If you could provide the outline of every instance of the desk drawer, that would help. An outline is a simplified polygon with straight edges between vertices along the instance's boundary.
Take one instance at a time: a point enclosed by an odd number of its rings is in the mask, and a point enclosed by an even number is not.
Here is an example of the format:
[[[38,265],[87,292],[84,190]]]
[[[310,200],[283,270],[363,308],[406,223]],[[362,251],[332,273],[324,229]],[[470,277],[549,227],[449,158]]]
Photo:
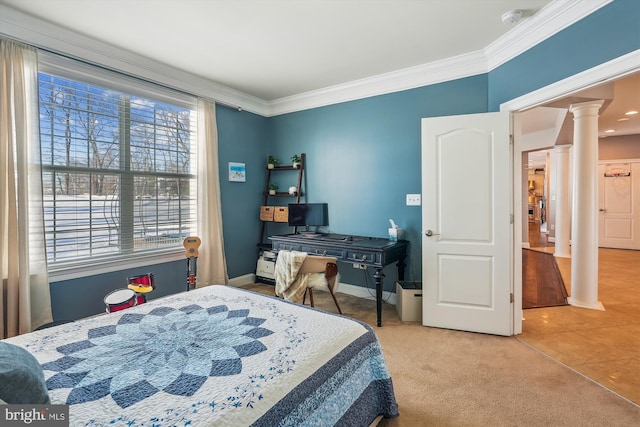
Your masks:
[[[282,250],[295,251],[301,251],[301,245],[284,242],[280,242],[274,241],[273,244],[273,250],[276,251]]]
[[[340,249],[336,248],[326,248],[311,246],[306,246],[302,245],[302,252],[305,252],[311,255],[315,255],[335,257],[338,259],[343,259],[345,256],[345,250]]]
[[[378,265],[381,264],[381,255],[380,253],[361,251],[357,251],[347,250],[347,254],[346,261],[352,261],[361,263],[374,264]]]

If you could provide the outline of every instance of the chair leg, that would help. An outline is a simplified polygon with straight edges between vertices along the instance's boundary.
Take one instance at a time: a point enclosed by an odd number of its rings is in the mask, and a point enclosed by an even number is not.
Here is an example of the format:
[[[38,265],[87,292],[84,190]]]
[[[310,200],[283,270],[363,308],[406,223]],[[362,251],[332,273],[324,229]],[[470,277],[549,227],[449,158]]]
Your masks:
[[[335,295],[332,289],[330,289],[330,293],[334,301],[339,313],[342,314],[343,314],[337,300]]]
[[[328,285],[329,291],[340,314],[343,314],[339,305],[336,297],[333,290],[334,289],[338,273],[338,269],[337,264],[333,263],[327,263],[326,268],[325,275]]]
[[[308,293],[309,291],[310,301],[310,306],[313,307],[314,307],[313,294],[312,288],[307,288]]]

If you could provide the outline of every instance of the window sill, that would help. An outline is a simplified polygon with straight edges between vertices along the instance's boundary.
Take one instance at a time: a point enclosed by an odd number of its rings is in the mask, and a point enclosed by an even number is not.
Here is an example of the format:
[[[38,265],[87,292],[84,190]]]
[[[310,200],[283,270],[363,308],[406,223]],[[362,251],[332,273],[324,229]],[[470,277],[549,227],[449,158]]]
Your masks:
[[[157,264],[176,261],[185,259],[185,252],[176,248],[165,252],[158,252],[129,256],[121,258],[95,262],[88,261],[82,265],[66,266],[61,266],[49,269],[49,282],[52,283],[103,274],[123,270]]]

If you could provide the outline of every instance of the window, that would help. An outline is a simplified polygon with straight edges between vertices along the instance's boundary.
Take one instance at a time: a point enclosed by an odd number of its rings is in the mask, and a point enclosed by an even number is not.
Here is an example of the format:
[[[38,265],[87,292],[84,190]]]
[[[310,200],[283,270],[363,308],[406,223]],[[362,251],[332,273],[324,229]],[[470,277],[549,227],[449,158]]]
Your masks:
[[[100,262],[121,261],[135,255],[154,255],[182,249],[183,238],[195,233],[196,222],[195,129],[195,100],[150,84],[69,60],[55,59],[41,62],[39,78],[39,104],[46,243],[50,270]]]

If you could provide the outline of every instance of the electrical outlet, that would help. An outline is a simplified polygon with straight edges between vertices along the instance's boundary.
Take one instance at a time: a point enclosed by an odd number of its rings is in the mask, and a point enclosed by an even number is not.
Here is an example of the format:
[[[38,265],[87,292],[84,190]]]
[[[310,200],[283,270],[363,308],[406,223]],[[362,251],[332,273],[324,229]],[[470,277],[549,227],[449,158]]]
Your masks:
[[[421,204],[421,195],[419,194],[407,194],[406,197],[406,205],[409,206],[420,206]]]
[[[366,265],[357,263],[353,263],[353,268],[360,269],[365,269],[367,268]]]

